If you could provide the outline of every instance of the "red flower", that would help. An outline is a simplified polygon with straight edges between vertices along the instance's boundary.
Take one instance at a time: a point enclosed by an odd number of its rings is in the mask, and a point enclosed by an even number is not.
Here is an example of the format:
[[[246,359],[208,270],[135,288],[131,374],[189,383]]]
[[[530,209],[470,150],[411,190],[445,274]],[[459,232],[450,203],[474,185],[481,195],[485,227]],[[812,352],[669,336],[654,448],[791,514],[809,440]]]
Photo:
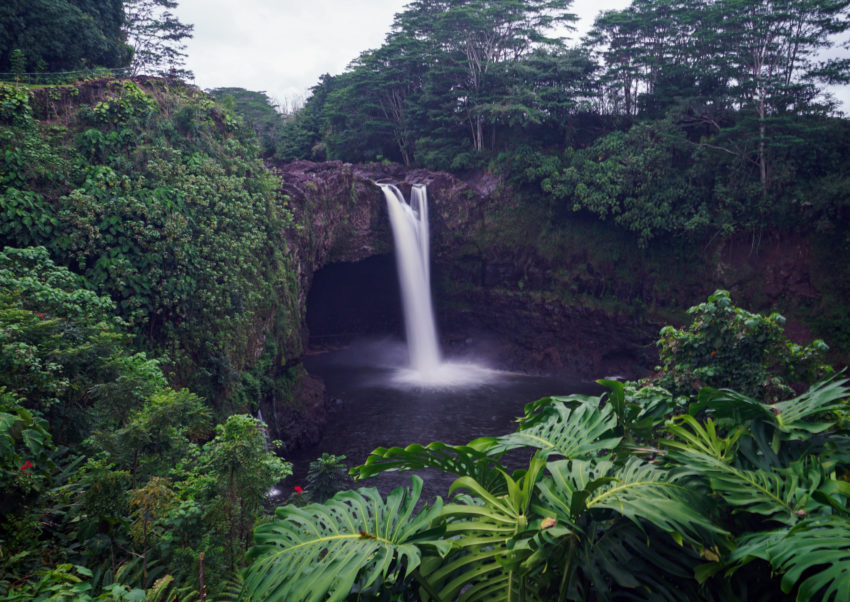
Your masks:
[[[38,313],[36,314],[39,319],[45,319],[46,317],[46,315],[42,313]]]
[[[302,487],[299,486],[295,486],[294,489],[295,493],[300,495],[303,491]]]
[[[27,460],[20,468],[20,470],[25,471],[30,468],[34,466],[33,465],[31,462],[32,461]]]

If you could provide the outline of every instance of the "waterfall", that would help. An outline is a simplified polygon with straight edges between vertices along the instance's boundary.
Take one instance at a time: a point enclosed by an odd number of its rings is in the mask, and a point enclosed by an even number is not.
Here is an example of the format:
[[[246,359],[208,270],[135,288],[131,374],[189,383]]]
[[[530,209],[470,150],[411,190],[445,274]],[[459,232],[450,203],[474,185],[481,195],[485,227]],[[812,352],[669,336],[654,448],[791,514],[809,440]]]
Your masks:
[[[425,185],[416,185],[412,188],[410,203],[405,202],[403,195],[395,185],[380,184],[386,199],[395,245],[398,274],[402,297],[406,336],[411,368],[423,376],[433,374],[441,364],[431,297],[429,255],[429,232],[427,191]]]

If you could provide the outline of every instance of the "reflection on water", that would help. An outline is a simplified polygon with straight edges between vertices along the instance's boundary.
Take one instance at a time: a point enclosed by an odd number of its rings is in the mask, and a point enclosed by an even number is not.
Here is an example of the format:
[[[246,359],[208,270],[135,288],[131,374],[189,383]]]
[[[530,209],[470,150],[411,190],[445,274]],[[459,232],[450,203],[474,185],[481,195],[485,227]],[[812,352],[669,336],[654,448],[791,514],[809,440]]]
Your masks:
[[[525,404],[544,396],[600,392],[599,386],[592,383],[553,377],[530,376],[488,369],[467,358],[448,359],[445,365],[450,367],[445,378],[438,387],[430,378],[428,386],[420,386],[415,379],[406,379],[407,356],[404,343],[385,341],[358,341],[346,349],[307,357],[304,362],[308,371],[324,380],[330,401],[328,420],[322,439],[316,446],[285,458],[296,463],[296,473],[285,485],[290,491],[295,484],[302,484],[307,464],[323,452],[346,456],[349,467],[363,463],[370,452],[377,447],[404,447],[410,444],[437,441],[453,444],[464,444],[480,436],[497,436],[513,431],[513,420],[522,414]],[[434,471],[417,472],[425,481],[424,496],[445,495],[453,477]],[[360,483],[356,486],[376,486],[384,493],[397,486],[409,484],[409,473],[385,473]]]

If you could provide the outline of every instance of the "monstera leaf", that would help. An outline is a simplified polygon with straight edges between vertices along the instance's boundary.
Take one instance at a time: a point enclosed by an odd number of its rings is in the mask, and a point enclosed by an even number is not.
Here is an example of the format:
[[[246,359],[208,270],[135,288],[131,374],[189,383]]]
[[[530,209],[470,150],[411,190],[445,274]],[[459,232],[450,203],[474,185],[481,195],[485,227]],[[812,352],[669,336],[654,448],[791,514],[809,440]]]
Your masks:
[[[694,416],[701,412],[706,412],[717,421],[727,421],[733,424],[740,424],[744,421],[755,420],[769,424],[787,439],[806,439],[815,434],[826,431],[835,424],[835,412],[848,412],[847,399],[850,395],[846,380],[833,377],[817,383],[795,398],[769,405],[731,390],[717,390],[706,388],[700,391],[698,402],[690,406],[689,413]]]
[[[847,399],[850,395],[850,390],[846,385],[848,379],[829,379],[814,385],[804,393],[793,399],[773,404],[779,430],[788,434],[790,438],[800,438],[812,433],[820,433],[835,425],[835,412],[841,412],[847,417],[849,408]],[[826,416],[828,420],[821,420]]]
[[[696,568],[704,561],[699,555],[699,551],[679,544],[672,538],[646,524],[638,525],[627,519],[588,524],[586,534],[576,545],[570,566],[564,568],[568,572],[562,599],[607,602],[611,600],[651,600],[677,602],[684,600],[706,600],[693,577]]]
[[[583,404],[572,407],[562,403],[554,403],[541,409],[542,417],[534,421],[526,420],[521,426],[519,431],[499,438],[489,453],[527,447],[540,449],[545,457],[555,453],[567,459],[580,458],[585,459],[593,457],[603,450],[615,448],[621,441],[620,437],[613,436],[613,431],[617,425],[617,419],[610,404],[600,409],[594,404]]]
[[[439,539],[442,529],[432,527],[431,522],[443,512],[440,498],[432,506],[415,515],[415,508],[421,494],[422,480],[414,475],[411,489],[399,488],[390,493],[385,502],[375,488],[341,492],[325,504],[311,504],[305,507],[286,506],[277,510],[277,520],[257,527],[255,534],[256,545],[248,554],[253,561],[246,572],[244,596],[247,600],[326,601],[343,600],[357,582],[363,589],[377,582],[390,583],[411,574],[420,565],[423,547],[442,555],[448,553],[452,543]]]
[[[417,470],[425,468],[434,468],[448,474],[471,477],[490,491],[496,493],[504,493],[504,483],[499,471],[505,469],[498,460],[498,453],[495,458],[488,454],[496,442],[494,438],[485,437],[473,441],[466,445],[451,445],[440,442],[433,442],[426,445],[413,444],[403,448],[396,447],[386,448],[381,447],[373,450],[364,464],[351,470],[360,479],[370,477],[385,471],[394,470]]]
[[[801,513],[809,512],[814,502],[813,496],[824,481],[825,471],[817,459],[802,460],[785,467],[775,467],[770,470],[744,468],[735,462],[735,442],[742,431],[738,431],[725,438],[718,436],[712,420],[708,420],[704,426],[700,424],[691,416],[682,416],[668,426],[668,431],[677,438],[664,443],[673,450],[669,454],[670,458],[680,463],[688,473],[707,480],[713,491],[738,512],[757,514],[788,525],[797,524]]]
[[[720,529],[711,523],[695,495],[681,475],[659,469],[637,457],[632,457],[621,467],[611,462],[561,461],[550,463],[547,467],[552,477],[540,481],[541,503],[535,509],[537,513],[556,517],[564,522],[577,521],[584,515],[603,509],[638,523],[645,521],[670,534],[677,540],[687,539],[698,545],[710,538],[712,533],[723,533]]]
[[[827,516],[806,518],[792,528],[760,533],[742,538],[730,560],[743,564],[754,558],[760,558],[769,562],[775,571],[782,574],[781,585],[783,591],[787,593],[797,590],[797,600],[804,602],[809,600],[844,601],[850,599],[850,520],[845,516]]]
[[[535,576],[525,563],[532,555],[531,539],[543,528],[539,521],[530,521],[529,512],[537,481],[546,463],[539,452],[532,459],[527,469],[517,481],[503,472],[506,494],[496,495],[470,477],[462,477],[456,480],[450,491],[465,490],[469,494],[456,498],[467,503],[446,504],[442,515],[447,519],[446,535],[452,538],[453,552],[444,562],[423,573],[433,591],[438,592],[438,596],[421,595],[424,600],[475,602],[487,600],[501,600],[507,602],[518,600],[536,600],[534,588],[527,586],[527,581]]]

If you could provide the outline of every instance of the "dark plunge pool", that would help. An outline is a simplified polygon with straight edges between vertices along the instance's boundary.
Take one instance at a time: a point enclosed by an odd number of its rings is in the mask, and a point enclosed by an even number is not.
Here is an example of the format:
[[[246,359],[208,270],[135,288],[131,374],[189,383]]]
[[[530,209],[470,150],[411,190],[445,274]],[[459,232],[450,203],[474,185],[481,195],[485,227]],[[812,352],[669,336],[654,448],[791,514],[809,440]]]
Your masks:
[[[346,456],[349,467],[363,463],[370,452],[377,447],[406,446],[412,443],[426,444],[435,441],[456,444],[464,444],[480,436],[497,436],[513,431],[515,418],[523,414],[524,404],[545,396],[575,393],[601,393],[601,388],[596,383],[561,377],[541,377],[487,369],[484,365],[463,359],[449,360],[447,383],[431,382],[424,386],[409,378],[405,370],[407,363],[406,349],[402,343],[390,340],[376,341],[357,341],[346,349],[307,356],[304,363],[308,371],[324,380],[329,400],[328,420],[322,439],[317,445],[285,459],[295,462],[295,475],[283,483],[285,496],[297,484],[303,485],[308,463],[323,452]],[[377,487],[384,495],[396,486],[410,484],[409,473],[390,472],[351,485]],[[418,472],[425,482],[424,496],[445,495],[454,477],[430,470]]]

